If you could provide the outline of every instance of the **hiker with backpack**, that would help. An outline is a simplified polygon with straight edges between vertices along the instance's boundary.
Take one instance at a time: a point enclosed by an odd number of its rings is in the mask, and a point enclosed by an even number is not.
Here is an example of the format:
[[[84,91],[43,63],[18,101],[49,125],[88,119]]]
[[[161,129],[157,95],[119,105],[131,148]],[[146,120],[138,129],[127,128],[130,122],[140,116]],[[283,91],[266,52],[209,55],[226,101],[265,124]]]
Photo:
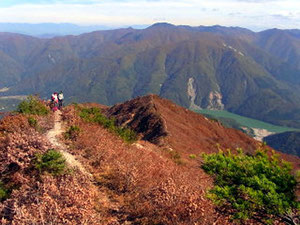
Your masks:
[[[62,109],[63,104],[64,96],[62,91],[60,91],[60,93],[58,95],[58,105],[59,103],[58,108],[61,109]]]
[[[55,92],[51,95],[51,108],[54,113],[58,108],[57,106],[58,104],[58,94],[59,93]]]

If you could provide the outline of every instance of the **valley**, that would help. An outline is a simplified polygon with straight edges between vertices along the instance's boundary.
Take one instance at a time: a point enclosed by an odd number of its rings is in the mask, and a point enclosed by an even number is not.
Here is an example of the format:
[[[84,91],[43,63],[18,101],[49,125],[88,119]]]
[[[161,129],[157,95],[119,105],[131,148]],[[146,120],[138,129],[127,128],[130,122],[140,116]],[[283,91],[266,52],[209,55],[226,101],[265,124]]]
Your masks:
[[[300,225],[300,0],[294,0],[141,0],[8,0],[0,2],[0,225]]]
[[[300,128],[300,69],[297,60],[299,56],[298,47],[300,40],[294,31],[273,29],[261,32],[253,32],[249,30],[237,27],[224,27],[220,26],[204,27],[177,26],[165,23],[158,23],[144,29],[135,29],[131,28],[103,31],[99,31],[73,36],[63,36],[44,39],[23,35],[8,33],[0,33],[0,61],[3,65],[0,69],[1,96],[15,96],[33,94],[38,94],[43,98],[48,98],[54,90],[58,91],[63,90],[66,97],[66,102],[96,102],[107,105],[113,105],[135,97],[152,93],[171,100],[178,104],[187,108],[200,109],[219,109],[282,126]],[[286,42],[281,42],[280,35],[287,36]],[[274,51],[280,44],[282,52]]]
[[[195,111],[208,117],[209,118],[216,119],[220,121],[224,126],[237,129],[243,130],[250,135],[256,136],[253,132],[253,130],[247,131],[247,129],[251,129],[255,128],[261,130],[265,130],[271,133],[280,133],[288,131],[300,131],[300,129],[288,127],[278,126],[268,123],[257,120],[231,113],[227,111],[217,110],[209,110],[204,109],[200,110],[195,110]]]

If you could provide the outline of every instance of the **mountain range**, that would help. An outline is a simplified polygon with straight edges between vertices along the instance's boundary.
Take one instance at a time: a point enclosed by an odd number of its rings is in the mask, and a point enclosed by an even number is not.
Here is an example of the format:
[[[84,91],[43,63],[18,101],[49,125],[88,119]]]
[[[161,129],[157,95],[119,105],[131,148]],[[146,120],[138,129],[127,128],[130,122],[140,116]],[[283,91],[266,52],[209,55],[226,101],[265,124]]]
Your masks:
[[[93,101],[108,105],[112,105],[136,97],[152,93],[169,99],[182,106],[192,109],[222,109],[275,124],[300,128],[300,30],[285,30],[273,29],[255,33],[245,28],[214,26],[210,27],[202,26],[198,27],[180,26],[164,23],[160,23],[141,30],[130,28],[105,31],[98,31],[75,36],[71,35],[46,39],[11,33],[0,33],[0,89],[7,88],[0,95],[5,96],[25,95],[37,92],[41,97],[49,97],[52,92],[63,90],[68,102],[77,101]]]

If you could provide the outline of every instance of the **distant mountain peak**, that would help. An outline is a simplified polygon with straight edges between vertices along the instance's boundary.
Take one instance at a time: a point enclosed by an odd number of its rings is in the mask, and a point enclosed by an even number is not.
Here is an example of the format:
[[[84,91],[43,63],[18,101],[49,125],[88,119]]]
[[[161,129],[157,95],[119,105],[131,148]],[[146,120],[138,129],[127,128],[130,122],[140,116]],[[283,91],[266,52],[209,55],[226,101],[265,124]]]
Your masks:
[[[161,23],[156,23],[149,27],[150,28],[172,28],[177,27],[175,25],[165,22],[159,22]]]

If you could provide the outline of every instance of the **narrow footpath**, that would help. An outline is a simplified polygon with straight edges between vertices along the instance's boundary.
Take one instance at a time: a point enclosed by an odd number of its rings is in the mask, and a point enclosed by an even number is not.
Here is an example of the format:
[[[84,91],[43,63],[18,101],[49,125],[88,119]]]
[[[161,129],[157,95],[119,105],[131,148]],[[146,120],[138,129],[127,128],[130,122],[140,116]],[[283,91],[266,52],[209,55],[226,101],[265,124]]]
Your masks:
[[[59,136],[64,132],[63,125],[62,127],[61,112],[57,110],[54,114],[54,127],[50,130],[49,131],[46,136],[49,141],[57,151],[61,152],[66,160],[66,162],[70,167],[75,168],[82,172],[82,173],[91,177],[93,177],[84,167],[73,155],[67,152],[67,147],[59,140]]]
[[[86,170],[82,164],[71,154],[67,152],[67,147],[59,138],[65,131],[61,117],[61,112],[57,110],[54,114],[54,126],[46,135],[47,138],[56,150],[62,153],[69,167],[77,169],[82,173],[89,177],[89,180],[94,183],[94,176]],[[99,225],[115,225],[120,224],[116,215],[111,215],[111,213],[106,213],[112,211],[119,211],[120,206],[117,200],[110,196],[98,186],[98,203],[104,211],[106,215],[104,216],[103,221],[99,221]],[[130,222],[126,222],[123,224],[131,224]]]

